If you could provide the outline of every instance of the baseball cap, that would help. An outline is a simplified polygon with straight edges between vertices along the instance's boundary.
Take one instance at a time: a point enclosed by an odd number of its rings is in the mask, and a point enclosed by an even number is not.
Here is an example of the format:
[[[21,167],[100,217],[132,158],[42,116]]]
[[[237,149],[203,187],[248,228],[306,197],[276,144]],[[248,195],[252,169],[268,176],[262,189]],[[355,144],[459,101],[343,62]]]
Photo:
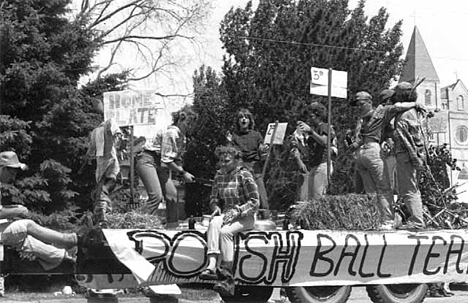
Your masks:
[[[394,89],[395,93],[403,91],[411,90],[413,89],[413,85],[411,83],[403,81],[403,82],[398,83]]]
[[[17,168],[23,170],[27,168],[26,164],[20,162],[16,153],[12,151],[6,151],[0,153],[0,167],[6,167]]]
[[[357,92],[352,100],[351,99],[350,105],[355,106],[357,102],[357,101],[362,100],[372,100],[372,97],[368,92],[364,91],[359,91],[361,92]]]
[[[379,101],[382,103],[386,102],[386,101],[394,95],[394,90],[390,89],[383,89],[379,94]]]

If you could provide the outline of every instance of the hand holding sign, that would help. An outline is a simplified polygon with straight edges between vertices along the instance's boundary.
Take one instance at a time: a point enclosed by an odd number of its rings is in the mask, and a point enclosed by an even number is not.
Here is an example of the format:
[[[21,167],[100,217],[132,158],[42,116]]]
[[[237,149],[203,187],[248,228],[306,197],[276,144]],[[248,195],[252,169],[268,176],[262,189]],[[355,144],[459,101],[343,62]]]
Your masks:
[[[287,125],[289,123],[270,123],[268,126],[264,140],[264,143],[268,145],[271,144],[276,144],[281,145],[283,142],[286,131]]]
[[[300,132],[304,133],[311,132],[311,127],[309,125],[302,121],[298,121],[297,124],[297,128]]]

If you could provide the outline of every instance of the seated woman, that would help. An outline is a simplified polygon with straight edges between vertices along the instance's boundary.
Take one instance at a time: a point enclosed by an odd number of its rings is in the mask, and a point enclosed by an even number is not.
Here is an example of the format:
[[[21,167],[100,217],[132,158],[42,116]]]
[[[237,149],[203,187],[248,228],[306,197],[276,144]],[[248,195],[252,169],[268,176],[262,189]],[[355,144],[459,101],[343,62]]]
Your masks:
[[[241,165],[241,154],[240,150],[233,146],[227,147],[223,146],[217,148],[215,153],[219,160],[220,168],[215,176],[210,199],[210,205],[213,212],[207,233],[208,251],[208,267],[201,273],[200,278],[208,280],[221,279],[214,287],[214,290],[224,295],[233,295],[235,288],[233,270],[233,265],[234,245],[233,240],[235,235],[240,232],[252,229],[255,222],[255,215],[259,207],[259,195],[256,183],[250,171],[245,168]],[[217,274],[216,271],[218,262],[222,263]],[[222,260],[217,260],[221,253]]]
[[[0,202],[0,219],[0,231],[1,241],[3,245],[7,245],[15,248],[22,252],[29,253],[35,256],[45,270],[50,270],[60,265],[64,260],[75,261],[78,241],[78,235],[75,233],[61,233],[41,226],[29,219],[22,219],[11,222],[11,219],[26,216],[28,212],[27,208],[21,205],[11,206],[2,206]],[[0,183],[12,183],[15,179],[18,171],[27,168],[24,163],[19,162],[17,155],[11,151],[0,152]]]

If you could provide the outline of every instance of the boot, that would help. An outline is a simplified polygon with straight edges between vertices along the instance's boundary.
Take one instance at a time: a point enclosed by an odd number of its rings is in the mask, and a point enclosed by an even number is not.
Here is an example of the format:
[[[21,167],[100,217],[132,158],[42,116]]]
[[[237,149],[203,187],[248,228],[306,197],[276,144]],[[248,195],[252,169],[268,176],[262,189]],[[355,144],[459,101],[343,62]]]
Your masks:
[[[225,262],[223,261],[220,267],[219,272],[219,276],[221,277],[221,281],[214,285],[213,290],[214,290],[219,293],[223,296],[234,296],[235,290],[235,284],[233,272],[233,262]]]

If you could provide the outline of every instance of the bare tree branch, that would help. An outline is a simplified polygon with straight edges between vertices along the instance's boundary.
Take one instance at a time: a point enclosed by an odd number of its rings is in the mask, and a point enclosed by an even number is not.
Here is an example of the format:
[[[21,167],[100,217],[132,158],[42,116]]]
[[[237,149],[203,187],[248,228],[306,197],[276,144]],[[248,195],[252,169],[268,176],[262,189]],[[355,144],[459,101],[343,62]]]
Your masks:
[[[96,38],[100,43],[101,50],[106,53],[104,63],[100,65],[96,73],[98,78],[118,67],[130,71],[130,80],[137,81],[154,77],[154,82],[161,83],[168,81],[177,82],[178,75],[183,74],[182,70],[192,61],[189,55],[196,55],[202,43],[200,36],[201,29],[205,26],[212,9],[212,0],[80,0],[81,4],[74,16],[77,20],[84,20],[90,29],[96,31]]]

